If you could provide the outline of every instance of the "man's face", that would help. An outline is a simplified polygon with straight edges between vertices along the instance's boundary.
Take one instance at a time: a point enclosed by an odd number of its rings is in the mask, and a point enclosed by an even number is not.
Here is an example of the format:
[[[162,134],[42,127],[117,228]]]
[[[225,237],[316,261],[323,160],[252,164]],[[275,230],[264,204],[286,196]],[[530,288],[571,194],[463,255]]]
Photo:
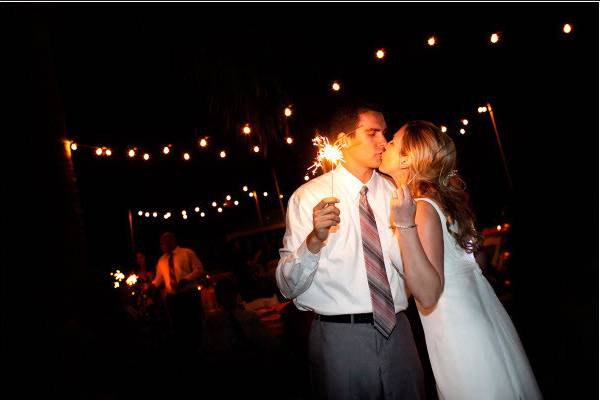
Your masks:
[[[387,128],[383,115],[377,112],[369,111],[359,115],[358,127],[353,135],[348,136],[348,145],[344,150],[344,157],[346,161],[351,161],[362,167],[374,169],[378,168],[382,160],[382,156],[387,142],[384,135]]]
[[[160,238],[160,246],[163,253],[169,253],[173,251],[175,249],[176,245],[175,240],[172,236],[166,235]]]

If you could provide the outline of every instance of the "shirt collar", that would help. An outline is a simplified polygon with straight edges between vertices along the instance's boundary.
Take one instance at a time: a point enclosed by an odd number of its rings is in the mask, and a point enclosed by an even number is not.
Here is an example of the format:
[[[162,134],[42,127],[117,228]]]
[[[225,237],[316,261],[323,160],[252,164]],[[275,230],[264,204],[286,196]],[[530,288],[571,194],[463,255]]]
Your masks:
[[[371,177],[366,184],[361,181],[344,167],[342,163],[333,170],[334,180],[341,182],[337,184],[334,181],[334,195],[335,193],[335,186],[342,188],[349,194],[351,198],[356,199],[360,198],[360,191],[363,186],[367,186],[370,191],[376,188],[377,182],[377,174],[375,170],[373,170]]]

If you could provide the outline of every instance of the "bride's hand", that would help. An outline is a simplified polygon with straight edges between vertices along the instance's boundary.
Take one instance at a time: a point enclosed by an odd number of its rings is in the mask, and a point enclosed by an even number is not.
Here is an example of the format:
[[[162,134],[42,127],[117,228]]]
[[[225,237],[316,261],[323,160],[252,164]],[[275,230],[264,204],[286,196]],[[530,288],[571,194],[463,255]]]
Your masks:
[[[410,226],[415,224],[416,204],[408,187],[407,186],[403,186],[395,191],[391,200],[391,219],[392,225]]]

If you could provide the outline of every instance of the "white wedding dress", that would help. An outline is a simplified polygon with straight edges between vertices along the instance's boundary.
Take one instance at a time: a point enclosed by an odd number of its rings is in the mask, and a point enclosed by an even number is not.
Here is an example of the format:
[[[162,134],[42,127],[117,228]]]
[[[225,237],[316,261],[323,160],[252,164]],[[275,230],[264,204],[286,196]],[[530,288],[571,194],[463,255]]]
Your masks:
[[[445,400],[477,400],[542,399],[541,394],[518,335],[510,318],[476,262],[473,254],[468,253],[458,245],[456,241],[446,228],[446,219],[440,207],[431,199],[422,198],[415,201],[427,201],[435,208],[440,217],[443,232],[444,248],[444,290],[436,306],[429,309],[418,309],[424,331],[430,361],[436,382],[439,398]]]

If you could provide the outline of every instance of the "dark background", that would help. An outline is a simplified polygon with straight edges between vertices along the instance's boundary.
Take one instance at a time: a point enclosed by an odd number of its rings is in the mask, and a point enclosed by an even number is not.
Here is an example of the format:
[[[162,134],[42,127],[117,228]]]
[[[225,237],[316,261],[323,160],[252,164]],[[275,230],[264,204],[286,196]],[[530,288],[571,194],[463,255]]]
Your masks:
[[[391,136],[406,120],[425,119],[447,126],[458,147],[459,169],[468,185],[482,228],[510,221],[515,304],[513,317],[546,398],[593,398],[597,387],[598,160],[598,4],[441,4],[415,4],[183,4],[1,5],[3,44],[5,118],[2,175],[4,241],[3,324],[9,334],[3,343],[15,375],[44,375],[52,382],[55,362],[60,364],[62,330],[66,321],[85,319],[100,327],[107,312],[103,302],[105,273],[132,260],[127,211],[131,208],[137,246],[158,257],[158,235],[167,228],[176,231],[182,243],[195,249],[209,269],[219,267],[226,235],[258,225],[254,203],[241,189],[244,184],[271,195],[259,201],[267,224],[281,219],[271,171],[276,170],[285,202],[301,183],[315,152],[309,141],[334,108],[352,98],[373,100],[383,107]],[[476,112],[488,100],[493,106],[514,187],[507,184],[489,115]],[[210,201],[222,201],[228,193],[241,202],[239,208],[226,208],[222,216],[207,208]],[[137,218],[139,209],[174,213],[170,221]],[[152,153],[152,161],[129,160],[125,152],[131,145]],[[75,140],[80,146],[70,160],[64,157],[62,139]],[[111,159],[95,157],[93,149],[80,145],[112,147]],[[159,152],[164,144],[172,144],[176,153],[164,158]],[[500,44],[491,47],[488,37],[493,31],[502,34]],[[239,132],[245,121],[254,127],[249,139]],[[201,221],[191,209],[198,205],[210,215]],[[467,135],[459,136],[460,118],[468,118]],[[440,44],[430,49],[425,42],[433,33]],[[282,108],[292,103],[294,115],[286,120]],[[208,135],[209,148],[200,150],[197,140]],[[343,89],[337,93],[330,90],[332,80],[339,80]],[[373,55],[380,46],[387,51],[384,61]],[[575,27],[569,36],[561,32],[566,21]],[[180,151],[190,151],[192,161],[181,162]],[[258,156],[249,150],[256,143],[264,149]],[[228,150],[227,160],[217,158],[221,147]],[[179,217],[182,208],[192,215],[186,222]],[[291,147],[282,141],[289,133],[295,140]]]

